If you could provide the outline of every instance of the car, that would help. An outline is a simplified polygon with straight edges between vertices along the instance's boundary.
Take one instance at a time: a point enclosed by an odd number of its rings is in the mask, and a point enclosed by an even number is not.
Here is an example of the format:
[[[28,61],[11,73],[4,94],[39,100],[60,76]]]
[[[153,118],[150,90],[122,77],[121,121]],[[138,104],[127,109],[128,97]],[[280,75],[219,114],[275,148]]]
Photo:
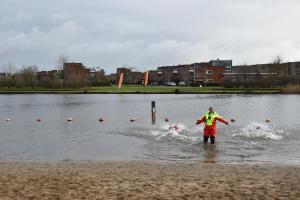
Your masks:
[[[171,82],[170,81],[169,86],[176,86],[176,83],[175,82]]]
[[[166,82],[166,85],[169,86],[176,86],[176,83],[174,82]]]
[[[186,86],[186,83],[184,82],[180,82],[179,81],[178,86]]]
[[[159,84],[156,82],[151,82],[151,86],[157,86]]]

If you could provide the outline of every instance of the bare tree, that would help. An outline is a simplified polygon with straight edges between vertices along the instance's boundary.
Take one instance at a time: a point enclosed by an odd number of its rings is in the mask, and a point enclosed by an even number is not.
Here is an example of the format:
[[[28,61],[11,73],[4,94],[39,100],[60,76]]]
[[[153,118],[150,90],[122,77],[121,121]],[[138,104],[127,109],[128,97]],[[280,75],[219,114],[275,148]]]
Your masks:
[[[5,74],[5,77],[3,81],[3,86],[5,86],[9,88],[14,86],[15,81],[14,76],[15,72],[16,74],[16,70],[17,68],[11,63],[7,63],[9,64],[2,65],[2,70]]]
[[[277,57],[276,55],[272,62],[272,64],[281,64],[283,61],[283,57],[281,55],[277,55]]]
[[[57,59],[57,63],[56,64],[58,69],[62,71],[63,69],[64,64],[68,62],[68,57],[64,55],[63,55],[59,56],[59,58]]]
[[[30,87],[32,88],[36,85],[37,79],[36,80],[37,76],[38,68],[36,65],[31,65],[33,66],[23,66],[22,70],[20,72],[20,76],[22,80],[24,83],[23,87],[24,86]]]
[[[7,76],[12,75],[16,72],[16,67],[11,63],[7,63],[9,64],[2,65],[2,70]]]

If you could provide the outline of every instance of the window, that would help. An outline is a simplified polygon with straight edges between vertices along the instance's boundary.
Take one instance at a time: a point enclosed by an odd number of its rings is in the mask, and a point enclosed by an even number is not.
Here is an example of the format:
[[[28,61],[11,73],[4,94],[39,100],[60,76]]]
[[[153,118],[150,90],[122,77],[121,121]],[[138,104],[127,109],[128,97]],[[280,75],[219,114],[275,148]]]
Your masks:
[[[206,83],[211,84],[209,83],[213,83],[213,80],[211,79],[206,79],[205,82]]]
[[[213,74],[213,70],[206,70],[206,74]]]

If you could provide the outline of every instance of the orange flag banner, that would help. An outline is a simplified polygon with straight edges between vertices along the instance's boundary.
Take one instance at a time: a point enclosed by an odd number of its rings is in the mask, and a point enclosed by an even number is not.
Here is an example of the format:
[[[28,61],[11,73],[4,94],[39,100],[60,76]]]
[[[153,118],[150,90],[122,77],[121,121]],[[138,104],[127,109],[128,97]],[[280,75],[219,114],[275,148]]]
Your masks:
[[[120,89],[122,86],[124,75],[124,73],[121,73],[119,79],[118,85],[118,89]]]
[[[149,72],[147,72],[149,71],[145,72],[144,84],[145,88],[148,84],[149,76]]]

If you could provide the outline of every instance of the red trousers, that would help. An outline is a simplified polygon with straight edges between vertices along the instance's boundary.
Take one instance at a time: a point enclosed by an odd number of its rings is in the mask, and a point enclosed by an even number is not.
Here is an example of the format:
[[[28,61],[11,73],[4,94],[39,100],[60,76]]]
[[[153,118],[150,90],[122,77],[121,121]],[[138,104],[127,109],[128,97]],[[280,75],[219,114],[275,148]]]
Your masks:
[[[205,125],[204,130],[204,136],[216,136],[216,126],[214,125],[211,126]]]

